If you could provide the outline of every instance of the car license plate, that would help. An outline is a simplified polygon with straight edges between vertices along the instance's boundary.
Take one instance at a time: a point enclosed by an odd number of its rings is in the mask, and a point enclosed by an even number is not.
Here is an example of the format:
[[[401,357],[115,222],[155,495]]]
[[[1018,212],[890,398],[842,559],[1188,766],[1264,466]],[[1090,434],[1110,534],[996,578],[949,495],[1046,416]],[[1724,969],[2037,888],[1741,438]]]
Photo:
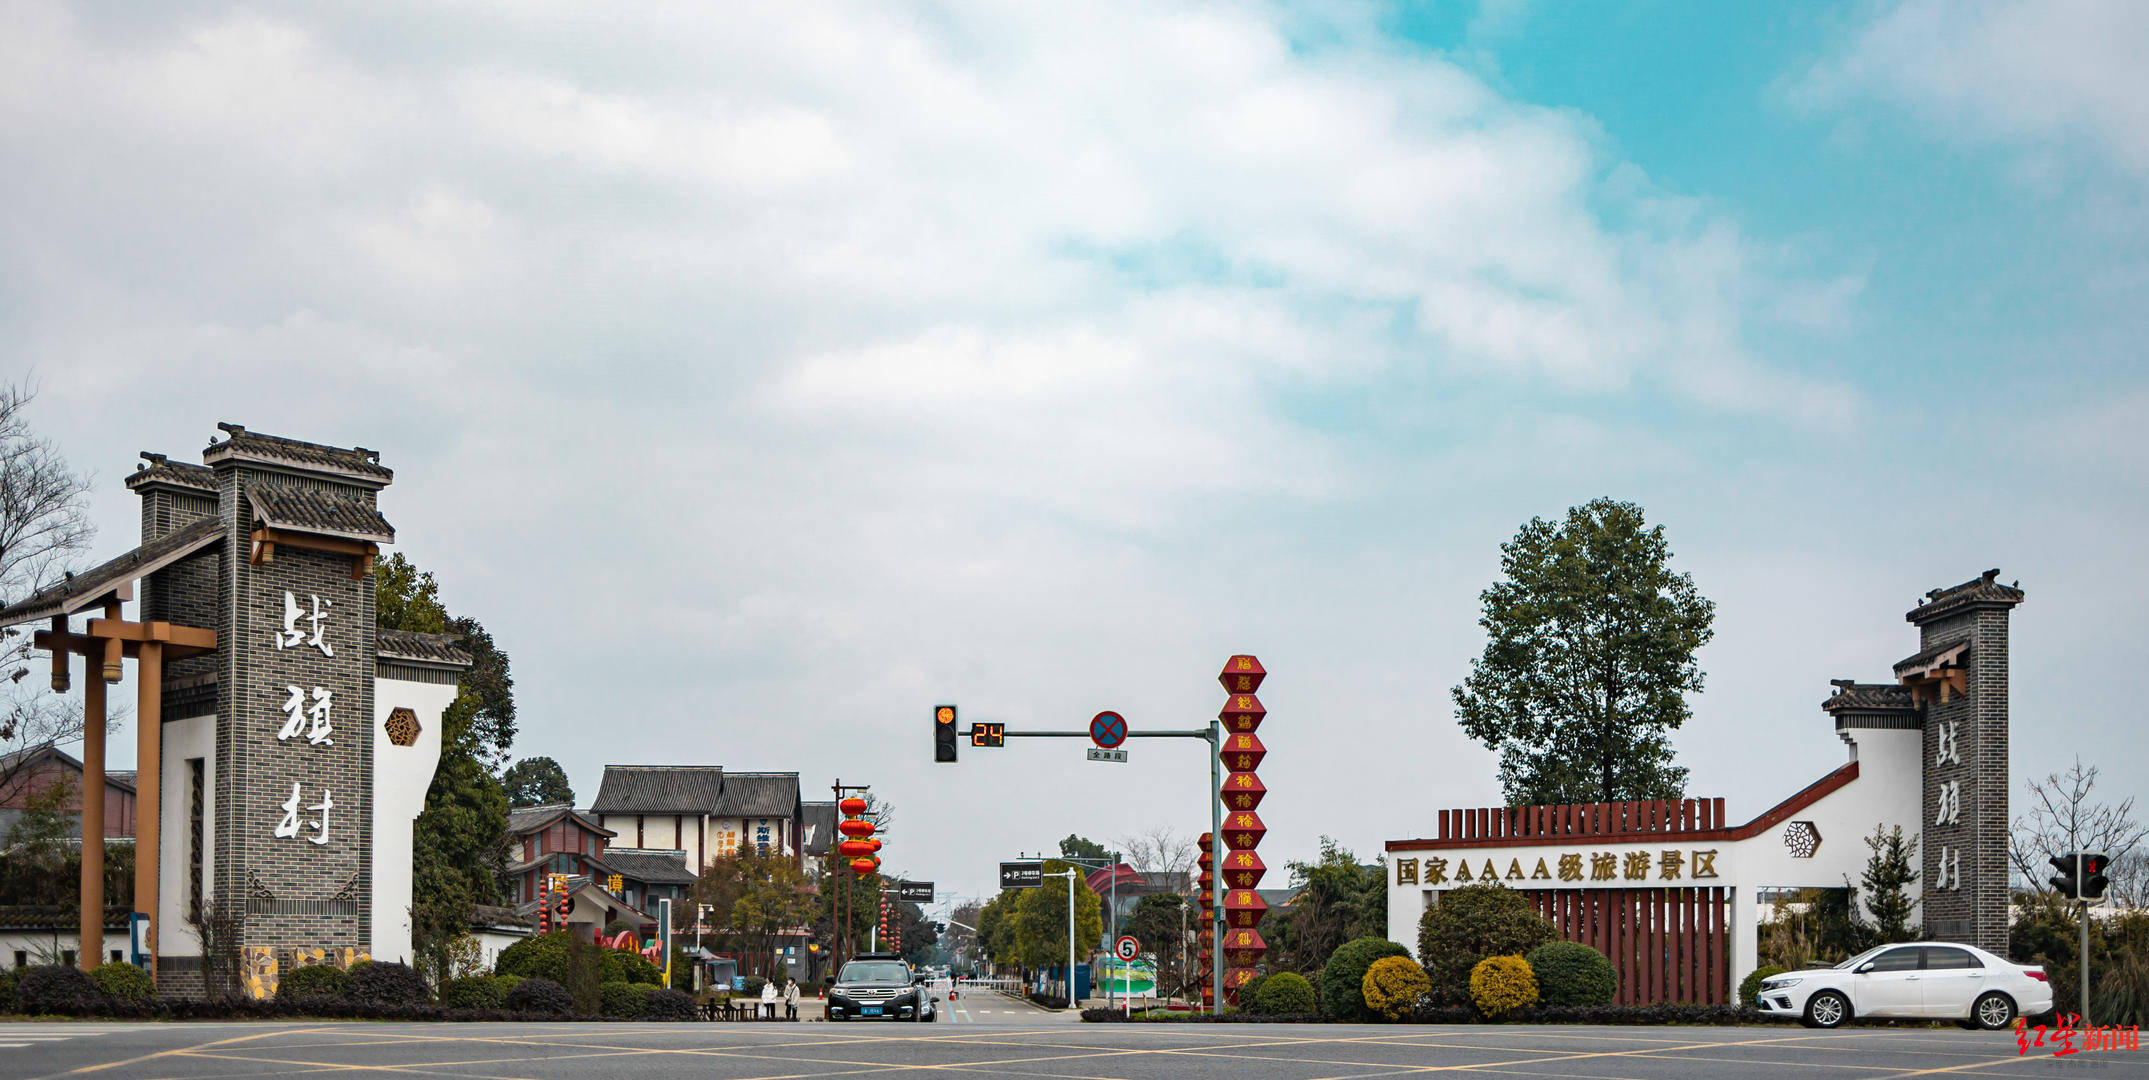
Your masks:
[[[882,1008],[879,1006],[866,1006],[861,1009],[862,1015],[871,1016],[878,1016],[882,1014]]]

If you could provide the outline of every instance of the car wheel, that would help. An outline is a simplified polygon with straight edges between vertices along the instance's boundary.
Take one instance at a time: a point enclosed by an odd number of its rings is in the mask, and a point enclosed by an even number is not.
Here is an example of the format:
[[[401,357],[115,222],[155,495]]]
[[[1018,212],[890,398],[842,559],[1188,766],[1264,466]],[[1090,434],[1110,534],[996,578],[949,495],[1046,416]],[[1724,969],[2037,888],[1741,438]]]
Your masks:
[[[1829,1029],[1840,1027],[1851,1018],[1850,1004],[1843,995],[1835,991],[1820,991],[1808,1000],[1804,1014],[1804,1020],[1808,1026]]]
[[[1980,996],[1973,1005],[1972,1016],[1978,1026],[1988,1030],[2000,1030],[2010,1027],[2016,1012],[2015,1003],[2004,993],[1993,991]]]

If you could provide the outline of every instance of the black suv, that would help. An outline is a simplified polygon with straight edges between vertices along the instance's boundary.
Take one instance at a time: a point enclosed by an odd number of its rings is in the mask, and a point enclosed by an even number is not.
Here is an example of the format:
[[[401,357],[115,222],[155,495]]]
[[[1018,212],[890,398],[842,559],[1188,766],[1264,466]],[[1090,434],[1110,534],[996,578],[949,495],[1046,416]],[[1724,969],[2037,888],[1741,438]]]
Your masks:
[[[939,999],[928,994],[924,976],[918,974],[896,953],[864,953],[854,957],[843,965],[828,996],[827,1016],[829,1020],[882,1019],[930,1022],[936,1019],[935,1004]]]

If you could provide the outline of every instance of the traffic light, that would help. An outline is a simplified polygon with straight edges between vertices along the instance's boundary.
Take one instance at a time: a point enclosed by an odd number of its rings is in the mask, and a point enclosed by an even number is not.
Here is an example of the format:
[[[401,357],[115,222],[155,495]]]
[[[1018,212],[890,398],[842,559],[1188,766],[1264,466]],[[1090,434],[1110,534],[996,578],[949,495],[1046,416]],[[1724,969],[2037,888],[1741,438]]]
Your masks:
[[[972,724],[971,741],[973,746],[982,747],[1004,747],[1004,723],[994,722],[982,722]]]
[[[2075,852],[2048,858],[2048,863],[2061,872],[2047,880],[2065,899],[2078,900],[2082,898],[2081,885],[2076,875],[2080,872],[2080,856]]]
[[[2086,900],[2097,900],[2102,898],[2110,881],[2103,871],[2108,867],[2109,859],[2105,853],[2085,853],[2080,856],[2082,877],[2080,898]]]
[[[953,705],[939,705],[935,709],[934,735],[935,761],[939,763],[952,763],[957,761],[957,708]]]

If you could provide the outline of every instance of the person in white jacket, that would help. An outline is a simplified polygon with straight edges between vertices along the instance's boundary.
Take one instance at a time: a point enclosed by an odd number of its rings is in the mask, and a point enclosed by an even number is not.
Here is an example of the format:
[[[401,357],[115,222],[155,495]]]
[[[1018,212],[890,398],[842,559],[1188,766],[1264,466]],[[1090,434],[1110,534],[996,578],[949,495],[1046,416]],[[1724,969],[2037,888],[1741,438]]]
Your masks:
[[[761,1012],[768,1018],[772,1020],[775,1016],[775,1004],[778,998],[778,993],[773,980],[764,980],[760,995]]]
[[[786,1019],[794,1020],[798,1019],[798,1006],[800,999],[800,991],[795,979],[788,979],[783,995],[786,1006]]]

